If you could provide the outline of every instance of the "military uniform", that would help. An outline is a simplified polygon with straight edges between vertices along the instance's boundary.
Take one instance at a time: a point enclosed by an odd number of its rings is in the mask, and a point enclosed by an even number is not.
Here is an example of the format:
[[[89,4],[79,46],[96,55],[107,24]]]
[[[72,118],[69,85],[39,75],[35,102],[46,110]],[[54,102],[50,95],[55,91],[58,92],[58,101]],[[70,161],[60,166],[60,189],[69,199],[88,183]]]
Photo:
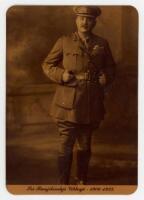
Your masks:
[[[98,127],[99,123],[104,119],[105,110],[103,101],[104,99],[104,87],[99,84],[99,77],[100,73],[104,73],[107,81],[107,86],[112,82],[114,75],[114,68],[115,64],[107,41],[99,36],[90,33],[86,41],[82,41],[77,31],[68,36],[63,36],[59,38],[51,51],[46,58],[42,66],[45,73],[50,79],[57,83],[57,86],[51,108],[51,115],[56,119],[60,135],[60,144],[59,159],[60,181],[61,184],[68,184],[72,159],[72,152],[75,141],[78,140],[79,148],[77,155],[78,168],[77,173],[78,179],[83,180],[86,184],[88,165],[91,154],[90,144],[91,142],[91,135],[93,127]],[[67,83],[63,82],[62,76],[65,70],[66,70],[73,74],[74,78]]]

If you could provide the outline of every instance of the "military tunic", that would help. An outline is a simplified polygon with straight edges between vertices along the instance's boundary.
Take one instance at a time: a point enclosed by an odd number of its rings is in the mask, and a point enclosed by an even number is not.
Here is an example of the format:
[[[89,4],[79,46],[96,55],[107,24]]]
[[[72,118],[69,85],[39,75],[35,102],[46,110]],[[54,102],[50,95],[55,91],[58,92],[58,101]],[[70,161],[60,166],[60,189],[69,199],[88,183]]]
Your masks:
[[[42,66],[45,73],[50,79],[57,83],[57,86],[50,112],[53,117],[58,120],[58,119],[76,123],[82,123],[86,124],[100,122],[104,117],[105,112],[104,103],[104,87],[100,85],[99,80],[98,82],[99,73],[103,73],[106,75],[107,85],[111,83],[114,77],[115,65],[109,46],[108,42],[104,39],[91,33],[90,38],[89,47],[86,47],[79,37],[77,31],[71,35],[60,37],[46,58]],[[65,70],[72,72],[76,77],[67,83],[63,83],[62,76]],[[88,79],[84,80],[79,80],[77,77],[81,74],[88,74]]]

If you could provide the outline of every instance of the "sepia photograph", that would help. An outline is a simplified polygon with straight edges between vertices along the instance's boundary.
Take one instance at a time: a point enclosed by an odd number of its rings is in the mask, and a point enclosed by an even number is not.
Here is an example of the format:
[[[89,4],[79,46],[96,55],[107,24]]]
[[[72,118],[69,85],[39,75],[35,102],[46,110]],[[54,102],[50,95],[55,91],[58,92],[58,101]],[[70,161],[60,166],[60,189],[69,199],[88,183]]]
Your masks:
[[[133,6],[86,5],[62,6],[53,6],[15,5],[8,9],[6,15],[6,183],[8,191],[14,194],[130,194],[136,191],[137,186],[138,150],[138,101],[138,12]]]

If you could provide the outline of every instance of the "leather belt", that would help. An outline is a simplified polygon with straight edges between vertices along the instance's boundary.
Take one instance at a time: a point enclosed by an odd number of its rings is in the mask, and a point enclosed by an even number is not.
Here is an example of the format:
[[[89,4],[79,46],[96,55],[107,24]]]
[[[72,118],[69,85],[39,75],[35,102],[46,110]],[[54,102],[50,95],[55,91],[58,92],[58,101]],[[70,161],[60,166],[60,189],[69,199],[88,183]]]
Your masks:
[[[88,72],[82,72],[84,73],[75,74],[76,79],[79,80],[88,81],[93,82],[97,82],[98,80],[98,76],[95,75],[95,73],[91,74]]]
[[[79,80],[90,80],[90,76],[89,72],[82,72],[84,73],[75,74],[76,79]]]

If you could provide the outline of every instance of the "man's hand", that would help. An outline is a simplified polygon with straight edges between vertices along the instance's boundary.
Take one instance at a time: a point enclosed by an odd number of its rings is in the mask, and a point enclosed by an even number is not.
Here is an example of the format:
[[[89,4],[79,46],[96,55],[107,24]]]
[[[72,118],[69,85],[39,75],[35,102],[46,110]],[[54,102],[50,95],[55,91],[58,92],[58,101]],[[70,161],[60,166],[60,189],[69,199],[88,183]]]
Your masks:
[[[67,70],[65,70],[62,76],[63,83],[64,82],[68,82],[74,78],[74,74],[71,73]]]
[[[106,83],[106,77],[104,73],[101,73],[99,76],[99,82],[103,87]]]

